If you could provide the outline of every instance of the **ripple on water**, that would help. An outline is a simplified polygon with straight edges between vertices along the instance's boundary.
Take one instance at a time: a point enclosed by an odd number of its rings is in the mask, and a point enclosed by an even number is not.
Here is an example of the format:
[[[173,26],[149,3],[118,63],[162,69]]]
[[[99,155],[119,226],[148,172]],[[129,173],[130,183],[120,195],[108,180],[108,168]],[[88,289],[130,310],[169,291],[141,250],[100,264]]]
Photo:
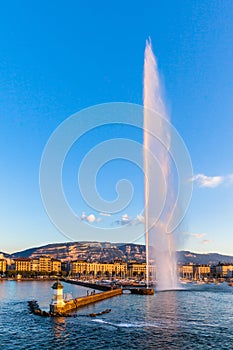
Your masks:
[[[101,302],[79,310],[76,318],[42,318],[29,314],[27,309],[28,289],[30,293],[30,297],[40,301],[43,307],[47,307],[51,296],[51,283],[34,283],[32,289],[30,282],[19,283],[5,282],[4,287],[1,291],[1,296],[4,292],[4,301],[0,306],[0,339],[1,349],[7,350],[20,349],[34,350],[41,349],[80,349],[84,350],[93,349],[166,349],[172,350],[193,349],[231,349],[233,341],[233,319],[232,312],[233,298],[232,289],[226,285],[220,286],[212,286],[207,289],[196,287],[191,290],[157,293],[153,296],[124,295]],[[111,313],[94,318],[79,316],[91,313],[97,313],[111,307]],[[73,287],[66,286],[67,291],[71,291],[74,296],[84,292],[77,286]]]

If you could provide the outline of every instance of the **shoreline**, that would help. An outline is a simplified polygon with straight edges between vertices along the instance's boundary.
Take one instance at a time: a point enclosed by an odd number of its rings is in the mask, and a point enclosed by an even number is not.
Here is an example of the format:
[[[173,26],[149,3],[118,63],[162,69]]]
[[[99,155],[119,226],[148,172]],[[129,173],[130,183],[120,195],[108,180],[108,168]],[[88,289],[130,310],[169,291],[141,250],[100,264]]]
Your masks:
[[[58,279],[56,278],[51,278],[47,277],[43,278],[19,278],[21,279],[15,278],[10,278],[2,277],[1,279],[0,277],[0,282],[3,281],[15,281],[19,282],[30,281],[53,281]]]

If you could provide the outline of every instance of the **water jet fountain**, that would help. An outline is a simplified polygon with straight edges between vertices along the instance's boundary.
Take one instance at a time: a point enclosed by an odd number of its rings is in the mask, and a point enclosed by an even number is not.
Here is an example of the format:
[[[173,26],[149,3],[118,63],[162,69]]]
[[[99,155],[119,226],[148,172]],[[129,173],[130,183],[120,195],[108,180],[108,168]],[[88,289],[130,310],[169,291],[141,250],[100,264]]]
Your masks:
[[[152,50],[151,42],[147,41],[145,50],[144,71],[144,160],[145,182],[145,227],[147,267],[147,287],[149,283],[149,266],[150,260],[154,260],[156,267],[156,290],[166,290],[177,289],[177,268],[174,235],[167,232],[168,223],[171,219],[174,202],[174,196],[172,172],[171,161],[169,154],[169,150],[171,142],[171,135],[164,126],[163,120],[169,121],[163,101],[161,91],[157,62]],[[152,171],[151,157],[148,156],[149,149],[157,160],[161,170],[162,170],[164,183],[162,184],[154,171]],[[165,198],[162,212],[159,207]],[[161,119],[153,118],[153,114],[159,115]],[[167,147],[162,144],[161,139],[165,140]],[[157,140],[152,134],[158,135]]]

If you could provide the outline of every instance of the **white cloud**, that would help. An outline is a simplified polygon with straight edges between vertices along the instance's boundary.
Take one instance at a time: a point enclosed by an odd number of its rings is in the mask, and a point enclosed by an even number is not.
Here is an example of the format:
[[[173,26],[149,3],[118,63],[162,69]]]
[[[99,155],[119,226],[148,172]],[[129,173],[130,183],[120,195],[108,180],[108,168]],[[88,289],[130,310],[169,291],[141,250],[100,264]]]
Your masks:
[[[101,218],[95,218],[97,217],[93,214],[86,215],[86,213],[84,212],[82,212],[81,219],[83,221],[85,221],[89,223],[93,223],[95,222],[99,223],[103,221],[103,219]]]
[[[194,176],[190,179],[190,180],[196,184],[197,184],[198,187],[203,187],[214,188],[219,186],[220,185],[224,184],[230,186],[228,185],[233,185],[233,174],[229,174],[224,176],[207,176],[203,174],[198,174]]]
[[[129,217],[128,214],[124,214],[122,215],[120,220],[116,220],[114,223],[118,225],[132,225],[130,226],[134,225],[143,224],[144,222],[144,216],[140,214],[136,216],[136,218]]]
[[[109,213],[100,212],[99,215],[109,217],[112,215]]]
[[[224,182],[225,178],[226,177],[220,176],[207,176],[203,174],[197,174],[191,178],[191,181],[195,183],[200,187],[207,187],[214,188],[218,186]]]
[[[128,218],[128,214],[123,214],[121,218],[121,224],[124,225],[129,223],[130,221],[129,216]]]
[[[211,241],[212,240],[204,239],[206,240],[203,240],[199,243],[206,245],[204,244],[209,244]]]
[[[194,233],[184,232],[184,234],[195,238],[198,239],[204,238],[203,237],[207,234],[205,233]]]
[[[193,238],[194,237],[197,239],[203,238],[206,234],[204,233],[192,233],[190,234]]]
[[[103,221],[103,219],[101,218],[96,218],[96,222],[99,223]]]
[[[128,215],[129,214],[124,214],[122,215],[120,220],[116,220],[115,223],[115,224],[119,225],[123,225],[121,226],[129,224],[131,225],[133,221]]]
[[[91,214],[87,216],[86,219],[87,222],[92,223],[96,221],[96,218],[94,214]]]
[[[83,213],[82,211],[81,220],[86,220],[86,215],[84,211]]]
[[[195,183],[200,187],[205,187],[214,188],[222,184],[228,185],[232,185],[233,183],[233,174],[229,174],[224,176],[207,176],[203,174],[199,174],[195,175],[189,180]]]
[[[139,216],[138,214],[136,220],[137,222],[135,223],[144,223],[145,220],[143,215],[139,214]]]

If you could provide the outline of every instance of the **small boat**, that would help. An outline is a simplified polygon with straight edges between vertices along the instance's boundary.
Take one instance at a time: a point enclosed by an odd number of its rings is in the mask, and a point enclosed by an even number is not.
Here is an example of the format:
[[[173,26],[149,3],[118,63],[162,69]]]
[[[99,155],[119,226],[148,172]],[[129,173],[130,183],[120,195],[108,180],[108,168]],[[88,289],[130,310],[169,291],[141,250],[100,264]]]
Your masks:
[[[232,287],[233,287],[233,281],[231,281],[228,285]]]
[[[152,288],[131,288],[130,290],[131,294],[144,295],[154,295],[154,289]]]

